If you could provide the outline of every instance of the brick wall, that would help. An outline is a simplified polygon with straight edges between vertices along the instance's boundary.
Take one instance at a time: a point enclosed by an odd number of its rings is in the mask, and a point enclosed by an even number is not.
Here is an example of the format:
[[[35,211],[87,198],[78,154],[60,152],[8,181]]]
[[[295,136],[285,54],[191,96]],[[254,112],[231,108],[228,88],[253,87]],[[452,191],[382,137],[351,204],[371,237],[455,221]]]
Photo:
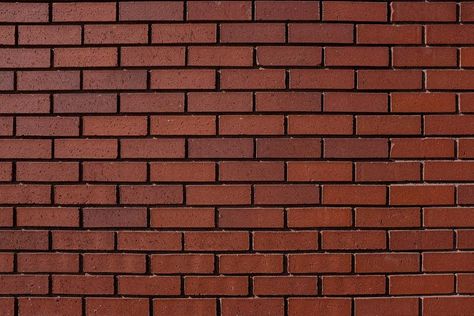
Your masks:
[[[38,1],[0,2],[0,315],[81,316],[98,315],[169,316],[304,315],[465,316],[474,314],[474,70],[474,3],[469,1],[141,1],[48,2]]]

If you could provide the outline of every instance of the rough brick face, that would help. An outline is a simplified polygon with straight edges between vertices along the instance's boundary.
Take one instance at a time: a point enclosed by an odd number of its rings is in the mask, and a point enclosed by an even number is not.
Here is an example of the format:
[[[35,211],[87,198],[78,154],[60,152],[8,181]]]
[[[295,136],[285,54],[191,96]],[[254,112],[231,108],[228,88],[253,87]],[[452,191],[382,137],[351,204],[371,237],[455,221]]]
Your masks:
[[[171,1],[134,0],[46,1],[0,1],[0,315],[137,316],[307,316],[316,315],[339,316],[469,316],[474,309],[474,26],[473,1],[430,0],[277,0]]]

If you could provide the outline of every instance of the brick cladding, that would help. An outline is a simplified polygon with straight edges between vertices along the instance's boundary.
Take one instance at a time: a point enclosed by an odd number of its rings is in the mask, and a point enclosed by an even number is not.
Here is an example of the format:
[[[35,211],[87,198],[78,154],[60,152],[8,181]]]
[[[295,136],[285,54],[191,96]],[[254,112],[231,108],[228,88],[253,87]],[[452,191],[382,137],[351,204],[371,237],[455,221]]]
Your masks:
[[[474,316],[474,23],[474,2],[466,1],[97,1],[91,2],[1,1],[0,12],[0,315],[122,316],[305,315]]]

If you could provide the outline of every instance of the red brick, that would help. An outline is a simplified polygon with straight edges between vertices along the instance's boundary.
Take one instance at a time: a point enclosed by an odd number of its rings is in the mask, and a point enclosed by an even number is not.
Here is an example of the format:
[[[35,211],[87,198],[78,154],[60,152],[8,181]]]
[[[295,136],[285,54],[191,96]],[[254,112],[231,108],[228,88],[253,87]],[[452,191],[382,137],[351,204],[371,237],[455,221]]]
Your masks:
[[[335,43],[333,44],[349,43],[353,43],[353,32],[354,26],[350,24],[328,23],[321,24],[313,23],[290,23],[288,26],[288,39],[289,43]]]
[[[14,90],[14,73],[9,71],[0,71],[0,91]]]
[[[116,48],[107,48],[103,47],[99,48],[95,47],[87,48],[54,48],[54,66],[57,67],[113,67],[118,65],[118,54]]]
[[[68,297],[55,298],[37,297],[22,297],[24,298],[19,298],[18,302],[19,314],[30,315],[35,315],[48,314],[60,316],[78,316],[82,315],[82,303],[80,298]]]
[[[413,70],[361,70],[357,72],[357,88],[364,90],[414,90],[422,88],[422,72]]]
[[[87,298],[85,307],[87,315],[108,315],[125,316],[131,313],[137,316],[145,316],[149,314],[149,302],[147,299],[139,298]]]
[[[4,230],[0,231],[0,235],[2,238],[0,242],[0,248],[4,250],[16,249],[19,250],[44,250],[48,249],[48,231],[36,230],[23,231],[19,230],[13,231]]]
[[[0,94],[0,113],[4,114],[9,113],[49,113],[50,107],[49,96],[46,94]]]
[[[474,293],[474,287],[473,289],[474,279],[474,275],[472,274],[458,274],[457,277],[457,292],[460,293],[465,293],[470,294]]]
[[[237,255],[227,254],[219,255],[219,272],[223,274],[232,274],[253,273],[258,274],[275,273],[279,273],[283,272],[283,256],[271,254],[270,255],[262,254],[241,254]]]
[[[292,254],[288,255],[288,269],[290,273],[350,273],[352,264],[351,261],[351,254],[320,253],[317,254]]]
[[[114,90],[137,89],[146,89],[147,72],[143,70],[87,70],[83,72],[83,88],[87,90]]]
[[[0,204],[47,204],[51,203],[51,187],[48,185],[22,184],[6,184],[0,186]]]
[[[356,298],[354,307],[355,313],[365,315],[377,315],[377,314],[390,316],[407,315],[419,315],[419,303],[418,298],[410,297],[393,297],[385,298]]]
[[[96,3],[92,2],[82,3],[52,3],[52,20],[55,22],[96,22],[115,21],[116,13],[116,6],[114,2]]]
[[[158,181],[181,182],[183,181],[188,182],[210,182],[215,180],[215,164],[210,162],[154,162],[150,164],[150,177],[151,181]]]
[[[259,315],[284,315],[284,301],[280,298],[226,298],[221,300],[221,305],[222,315],[240,315],[244,316]]]
[[[110,139],[56,139],[54,145],[54,156],[57,158],[84,158],[107,159],[112,159],[117,157],[117,141]]]
[[[0,4],[0,22],[20,23],[22,22],[31,23],[35,22],[37,23],[48,22],[49,16],[48,8],[48,4],[44,3],[5,3]]]
[[[5,68],[43,68],[50,67],[50,49],[20,48],[21,49],[13,48],[2,48],[0,51],[0,67]]]
[[[474,209],[465,207],[466,208],[458,207],[444,207],[434,208],[431,207],[423,209],[423,225],[427,227],[469,227],[473,226],[474,220]]]
[[[69,230],[67,231],[54,231],[52,234],[52,248],[56,250],[112,250],[114,247],[114,232],[98,231],[75,231]]]
[[[112,272],[119,273],[143,273],[146,271],[146,267],[145,256],[140,254],[83,254],[82,258],[83,260],[83,271],[87,273],[104,273],[104,272],[108,273]]]
[[[288,115],[288,134],[293,135],[303,135],[307,134],[312,135],[351,135],[353,131],[353,117],[348,115]]]
[[[454,186],[444,185],[390,185],[390,205],[449,205],[454,204],[455,197],[454,194]]]
[[[220,84],[223,89],[252,89],[256,90],[269,89],[285,89],[285,79],[286,75],[284,70],[278,69],[224,69],[220,71]]]
[[[11,25],[10,26],[6,26],[2,25],[1,27],[0,25],[0,44],[3,45],[14,45],[15,43],[15,27]]]
[[[322,13],[323,20],[328,21],[348,21],[371,22],[383,22],[387,21],[387,5],[384,3],[358,2],[332,1],[323,2]]]
[[[54,112],[57,113],[113,113],[117,111],[117,98],[115,94],[92,94],[82,93],[80,94],[55,94],[53,99],[54,101]],[[48,112],[49,110],[49,101],[48,103]],[[41,102],[39,105],[44,106]]]
[[[461,249],[472,249],[474,244],[474,230],[458,230],[457,233],[457,244],[456,248]]]
[[[391,138],[390,158],[447,158],[454,157],[454,151],[455,145],[454,140],[445,138]]]
[[[219,179],[223,181],[282,181],[284,178],[284,165],[280,162],[242,162],[224,161],[219,164]]]
[[[293,207],[287,209],[287,225],[291,227],[344,227],[351,226],[352,220],[352,213],[350,208],[320,207],[322,208],[303,208]]]
[[[474,140],[472,139],[459,139],[458,142],[458,157],[461,158],[469,158],[474,157]],[[454,156],[454,153],[453,155],[450,156]]]
[[[22,71],[17,73],[17,84],[19,90],[78,90],[80,87],[80,76],[79,71]]]
[[[401,92],[391,94],[391,112],[405,112],[409,113],[416,112],[425,112],[429,113],[434,112],[454,112],[456,102],[454,94],[450,93],[405,93]]]
[[[113,294],[114,290],[114,280],[113,276],[97,275],[54,275],[52,278],[52,293],[57,294],[73,294],[78,295],[82,294],[91,295],[100,295]],[[71,287],[71,284],[74,284],[74,287]]]
[[[255,185],[254,190],[254,203],[258,205],[274,205],[285,204],[289,205],[300,204],[318,204],[320,200],[319,187],[316,185],[302,185],[304,184],[296,185],[263,185]]]
[[[203,138],[197,139],[188,139],[188,154],[190,158],[245,158],[252,157],[253,153],[253,141],[249,138]]]
[[[48,207],[31,207],[27,208],[23,207],[18,207],[16,211],[16,217],[17,225],[19,226],[52,227],[79,227],[79,213],[77,208],[61,207],[62,208]]]
[[[217,36],[217,29],[215,24],[204,24],[156,24],[152,25],[152,43],[215,43]]]
[[[151,272],[161,274],[186,273],[211,274],[214,270],[214,254],[156,254],[151,256]]]
[[[231,231],[224,232],[216,231],[214,232],[188,232],[184,234],[184,249],[188,251],[224,251],[249,250],[249,235],[245,232],[229,232]]]
[[[380,294],[385,294],[385,277],[378,275],[364,276],[359,275],[355,276],[322,276],[322,291],[323,295],[357,295]]]
[[[420,208],[373,208],[357,207],[355,210],[355,225],[358,227],[374,227],[372,228],[381,227],[420,227],[421,223],[420,214]]]
[[[83,216],[83,226],[87,227],[147,227],[147,212],[145,208],[84,208],[82,212]]]
[[[18,271],[24,273],[24,272],[31,273],[51,272],[58,273],[75,273],[79,272],[79,255],[75,254],[59,253],[21,253],[17,255],[17,263]]]
[[[325,103],[324,111],[327,112],[388,112],[388,98],[386,94],[378,93],[350,93],[330,92],[324,94],[324,105]]]
[[[354,89],[354,70],[338,69],[319,69],[315,70],[311,69],[296,69],[294,70],[290,70],[290,79],[289,84],[291,89]]]
[[[176,276],[172,277],[173,276],[120,276],[118,279],[118,292],[123,295],[179,295],[181,291],[180,290],[180,278]]]
[[[355,273],[387,273],[410,272],[416,272],[420,271],[420,257],[418,254],[410,253],[370,253],[365,254],[355,254]]]
[[[289,181],[352,181],[352,164],[344,162],[287,162],[287,177]]]
[[[472,21],[474,20],[474,6],[472,3],[466,2],[462,2],[460,8],[460,17],[461,21],[465,22]]]
[[[9,227],[13,226],[13,208],[9,207],[3,207],[1,208],[0,209],[0,227]]]
[[[318,138],[257,138],[256,141],[257,146],[256,151],[257,158],[313,158],[321,156],[321,140]]]
[[[271,251],[316,250],[318,249],[318,232],[312,231],[272,232],[259,231],[253,233],[253,249],[259,251]]]
[[[249,1],[187,1],[187,20],[191,21],[222,20],[226,21],[237,20],[251,20],[252,16],[252,3]]]
[[[386,235],[384,231],[338,231],[334,230],[332,231],[324,231],[321,233],[322,239],[322,249],[327,250],[367,250],[386,249]]]
[[[258,65],[269,66],[316,66],[321,64],[322,60],[322,51],[320,47],[292,46],[288,47],[282,46],[261,46],[257,48],[257,54],[256,56]]]
[[[84,34],[84,44],[131,44],[148,43],[148,26],[145,24],[119,24],[115,25],[111,24],[100,24],[96,25],[85,25],[83,30]]]
[[[54,198],[55,202],[61,204],[114,204],[116,201],[116,188],[111,185],[82,185],[55,185]]]
[[[252,111],[252,93],[248,92],[192,92],[188,93],[188,111],[191,112],[248,112]]]
[[[215,135],[216,131],[216,120],[214,116],[173,116],[170,115],[166,116],[152,116],[150,120],[150,133],[153,135]]]
[[[215,217],[215,210],[212,208],[192,208],[189,207],[185,208],[152,208],[150,211],[150,227],[167,228],[173,227],[180,228],[207,228],[214,227]]]
[[[426,252],[422,254],[423,271],[436,272],[469,272],[473,270],[474,266],[474,252]]]
[[[183,66],[185,62],[185,49],[181,47],[147,47],[138,46],[134,47],[121,47],[121,57],[120,64],[123,66]]]
[[[330,66],[368,66],[381,67],[388,66],[389,62],[389,49],[382,47],[327,47],[325,50],[325,65]]]
[[[182,193],[183,190],[181,185],[120,185],[120,203],[125,204],[177,204],[181,203],[183,198]]]
[[[121,146],[120,155],[124,158],[180,158],[184,157],[184,140],[180,139],[163,138],[157,139],[153,138],[143,139],[122,139],[120,144]]]
[[[0,294],[18,294],[29,295],[48,294],[48,275],[0,275]]]
[[[356,41],[359,44],[422,44],[422,28],[418,25],[393,25],[371,24],[358,24],[356,30],[357,34]]]
[[[77,45],[81,44],[81,37],[82,31],[81,26],[77,25],[23,25],[18,27],[18,43],[21,45]]]
[[[0,272],[13,272],[14,268],[14,254],[12,253],[1,253],[0,256]]]
[[[186,89],[211,89],[215,88],[216,82],[215,70],[205,69],[181,69],[177,70],[151,70],[151,88],[156,89],[177,89],[181,90]]]
[[[28,117],[16,117],[16,135],[19,136],[79,136],[79,119],[76,117],[37,117],[32,116]]]
[[[428,294],[448,294],[453,293],[454,290],[455,280],[453,275],[398,275],[389,277],[389,293],[393,295],[405,295],[409,294],[413,295]]]
[[[103,181],[110,182],[118,181],[129,182],[134,182],[145,181],[147,177],[146,174],[147,167],[145,163],[133,162],[83,162],[83,179],[87,181],[95,181],[99,182]]]
[[[318,314],[330,316],[347,316],[351,315],[351,299],[347,298],[323,298],[288,298],[288,311],[290,316],[294,316],[308,314]]]
[[[280,228],[284,226],[284,218],[283,210],[278,208],[220,208],[218,212],[218,226],[224,228]]]
[[[251,200],[251,188],[247,185],[188,185],[186,188],[186,200],[189,205],[235,205],[250,204]]]
[[[223,43],[284,43],[286,38],[285,31],[285,25],[282,23],[224,23],[220,25],[220,42]]]
[[[453,232],[446,230],[425,230],[399,231],[395,230],[389,232],[389,246],[391,250],[424,250],[453,249]]]
[[[474,30],[474,26],[468,24],[462,25],[458,25],[454,24],[450,25],[435,24],[433,25],[426,25],[426,43],[431,45],[432,44],[470,44],[474,43],[474,38],[472,35],[472,31]]]
[[[83,117],[83,121],[82,129],[83,135],[90,136],[138,136],[147,134],[147,117],[141,116],[118,116],[114,117],[108,116],[87,116]]]
[[[324,155],[328,158],[352,158],[356,159],[363,158],[384,158],[388,156],[388,143],[386,139],[378,138],[328,138],[324,140]]]
[[[256,92],[256,110],[260,112],[278,112],[282,111],[309,112],[317,112],[321,111],[321,94],[316,92]]]
[[[117,250],[129,250],[152,251],[171,251],[182,250],[181,242],[182,240],[181,233],[173,232],[167,232],[145,231],[141,232],[123,231],[118,233],[117,238]]]
[[[389,163],[379,162],[361,162],[355,164],[355,178],[356,182],[383,182],[414,181],[421,180],[421,164],[414,162],[393,162]]]
[[[460,316],[465,313],[466,309],[471,309],[474,305],[474,301],[473,297],[468,296],[438,297],[426,297],[422,299],[423,313],[427,316],[433,316],[441,314],[459,315]]]
[[[223,115],[219,117],[219,135],[278,135],[284,134],[284,117],[277,115]]]
[[[119,21],[145,21],[147,20],[152,21],[179,21],[183,20],[183,1],[152,1],[142,2],[138,1],[136,2],[125,2],[119,3]]]
[[[178,93],[120,93],[121,107],[121,112],[127,113],[139,113],[143,112],[148,113],[184,112],[184,94]]]
[[[194,276],[187,276],[184,280],[184,291],[186,295],[201,296],[217,295],[222,296],[244,296],[248,294],[248,278],[243,276]]]
[[[417,2],[413,3],[407,2],[396,2],[391,4],[392,8],[392,13],[391,20],[398,22],[450,22],[456,21],[457,13],[455,3],[429,3]]]
[[[182,299],[159,298],[161,299],[154,299],[153,302],[154,316],[175,316],[191,314],[198,316],[216,316],[216,300],[208,298],[200,299],[192,299],[188,298]]]
[[[19,181],[34,181],[57,182],[79,181],[79,167],[77,163],[71,162],[72,163],[64,162],[17,162],[16,167],[16,176]]]
[[[291,20],[319,20],[319,3],[314,1],[257,1],[255,4],[255,12],[256,20],[280,20],[284,21]]]
[[[253,283],[254,294],[259,296],[270,295],[315,295],[317,292],[317,282],[316,277],[294,276],[258,276],[253,278],[254,285]]]
[[[431,47],[427,48],[423,47],[394,47],[392,51],[393,57],[393,65],[397,67],[416,67],[414,68],[423,67],[451,67],[457,65],[457,52],[455,48],[447,47]]]

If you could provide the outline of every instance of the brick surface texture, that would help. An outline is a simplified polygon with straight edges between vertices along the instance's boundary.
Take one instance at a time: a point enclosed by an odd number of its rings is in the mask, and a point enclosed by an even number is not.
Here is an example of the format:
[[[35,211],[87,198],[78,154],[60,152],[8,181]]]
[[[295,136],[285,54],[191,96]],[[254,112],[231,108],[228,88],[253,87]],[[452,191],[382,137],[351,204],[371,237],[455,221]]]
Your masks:
[[[474,2],[466,1],[100,1],[0,1],[0,316],[312,316],[474,316]]]

